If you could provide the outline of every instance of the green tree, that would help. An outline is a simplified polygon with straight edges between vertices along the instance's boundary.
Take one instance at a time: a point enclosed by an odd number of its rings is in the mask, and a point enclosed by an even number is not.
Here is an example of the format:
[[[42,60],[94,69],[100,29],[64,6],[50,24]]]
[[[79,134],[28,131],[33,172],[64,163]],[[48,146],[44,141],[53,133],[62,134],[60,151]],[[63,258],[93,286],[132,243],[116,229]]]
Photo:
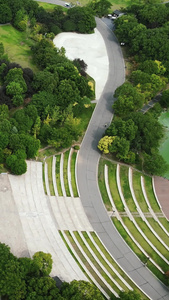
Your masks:
[[[109,152],[109,147],[110,147],[112,143],[115,138],[116,137],[108,136],[103,136],[105,137],[101,138],[98,144],[98,149],[104,153],[104,154],[108,154]]]
[[[27,165],[25,160],[23,159],[16,159],[11,165],[10,169],[11,169],[12,174],[18,175],[22,175],[22,174],[26,173],[27,169]]]
[[[74,299],[79,300],[83,299],[90,300],[96,299],[94,300],[104,300],[104,298],[98,288],[96,287],[92,284],[88,282],[80,280],[80,281],[73,280],[70,284],[68,283],[63,283],[61,287],[61,295],[66,299],[72,300]]]
[[[167,171],[169,166],[167,164],[164,160],[162,156],[158,153],[156,151],[149,155],[145,154],[144,156],[144,160],[143,167],[146,172],[152,175],[156,175],[161,176]]]
[[[125,300],[141,300],[141,296],[136,292],[134,291],[124,292],[120,291],[119,295],[120,297],[120,299]]]
[[[9,6],[5,4],[0,4],[0,23],[3,24],[10,22],[11,22],[12,18],[12,14],[11,10]]]
[[[109,10],[110,9],[112,5],[111,2],[110,2],[107,0],[101,0],[97,1],[92,1],[88,3],[90,4],[86,5],[91,8],[93,10],[93,14],[98,16],[100,17],[104,16],[108,14]]]
[[[162,96],[160,100],[160,103],[162,107],[168,108],[169,106],[169,89],[168,89],[164,91],[163,90]]]
[[[42,252],[43,251],[38,251],[40,252],[36,252],[33,256],[33,260],[36,265],[37,265],[41,275],[46,276],[48,276],[50,273],[52,269],[52,263],[53,263],[51,254]]]

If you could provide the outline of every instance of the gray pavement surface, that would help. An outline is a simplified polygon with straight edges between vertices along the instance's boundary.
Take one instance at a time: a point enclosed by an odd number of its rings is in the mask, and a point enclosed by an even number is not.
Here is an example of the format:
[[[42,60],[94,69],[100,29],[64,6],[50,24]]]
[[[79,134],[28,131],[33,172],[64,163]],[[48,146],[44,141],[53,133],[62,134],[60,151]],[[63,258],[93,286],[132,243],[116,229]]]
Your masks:
[[[114,101],[113,94],[116,88],[124,82],[125,78],[125,67],[121,49],[114,34],[101,20],[97,19],[97,28],[102,35],[106,46],[109,59],[109,76],[103,92],[93,114],[81,146],[77,163],[77,178],[80,195],[81,200],[87,215],[94,229],[98,234],[102,241],[113,256],[138,286],[153,300],[164,299],[169,299],[169,291],[159,280],[154,277],[150,271],[146,268],[129,248],[118,233],[111,222],[105,209],[102,200],[99,190],[97,181],[98,165],[100,154],[97,148],[97,145],[105,130],[105,124],[110,123],[113,115],[112,106]]]

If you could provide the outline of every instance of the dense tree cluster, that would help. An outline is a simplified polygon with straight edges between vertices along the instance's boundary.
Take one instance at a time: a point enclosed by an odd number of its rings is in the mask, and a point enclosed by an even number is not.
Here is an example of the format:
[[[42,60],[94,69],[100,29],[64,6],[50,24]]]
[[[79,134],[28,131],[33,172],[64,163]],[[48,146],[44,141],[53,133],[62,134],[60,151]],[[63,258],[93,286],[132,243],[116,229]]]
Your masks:
[[[153,1],[153,3],[141,3],[137,5],[132,5],[126,9],[126,15],[123,16],[115,21],[116,27],[115,33],[121,42],[125,42],[129,47],[130,55],[134,55],[137,61],[145,61],[146,59],[155,60],[159,60],[167,65],[169,60],[169,56],[168,52],[169,42],[168,38],[169,32],[169,23],[168,25],[169,17],[169,4],[159,4]]]
[[[169,106],[168,90],[165,90],[167,86],[169,70],[168,65],[168,36],[169,6],[164,4],[157,5],[158,1],[151,3],[141,1],[136,5],[132,5],[125,10],[127,14],[124,15],[115,21],[116,28],[115,32],[120,41],[126,43],[126,49],[133,57],[134,65],[133,70],[124,84],[117,88],[114,95],[117,99],[113,105],[116,117],[105,131],[105,136],[99,141],[98,148],[104,153],[113,153],[118,160],[122,160],[126,163],[132,164],[136,163],[141,164],[143,169],[150,174],[162,175],[166,171],[167,166],[164,160],[159,154],[158,149],[160,140],[163,136],[163,129],[156,118],[162,110],[161,106],[165,107]],[[139,110],[159,93],[163,93],[159,105],[158,103],[150,113],[142,114]]]
[[[133,71],[128,79],[124,84],[117,88],[114,95],[117,99],[113,106],[116,114],[120,116],[124,116],[133,111],[136,111],[142,108],[143,104],[145,104],[149,101],[159,92],[165,89],[168,82],[168,78],[164,76],[166,69],[160,61],[156,60],[155,61],[151,60],[147,60],[137,65],[138,66],[137,70]]]
[[[75,280],[70,283],[62,282],[60,290],[57,288],[55,280],[49,276],[52,269],[52,263],[53,263],[51,255],[49,253],[45,253],[41,251],[37,252],[33,255],[32,259],[27,257],[18,258],[11,253],[10,248],[6,245],[0,242],[0,258],[1,256],[0,265],[0,294],[2,299],[17,300],[22,300],[20,299],[29,300],[71,300],[75,299],[79,300],[83,299],[90,300],[96,299],[97,300],[104,300],[104,298],[98,289],[92,284],[88,282]]]

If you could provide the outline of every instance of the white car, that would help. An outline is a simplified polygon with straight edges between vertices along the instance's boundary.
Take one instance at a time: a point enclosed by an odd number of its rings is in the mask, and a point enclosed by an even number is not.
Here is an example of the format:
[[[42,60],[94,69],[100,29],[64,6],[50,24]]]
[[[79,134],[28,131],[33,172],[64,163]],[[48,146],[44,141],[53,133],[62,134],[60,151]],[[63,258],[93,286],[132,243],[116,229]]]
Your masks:
[[[70,4],[69,3],[65,3],[65,7],[70,7]]]
[[[117,18],[117,16],[115,16],[110,14],[109,13],[107,17],[112,20],[118,19]]]

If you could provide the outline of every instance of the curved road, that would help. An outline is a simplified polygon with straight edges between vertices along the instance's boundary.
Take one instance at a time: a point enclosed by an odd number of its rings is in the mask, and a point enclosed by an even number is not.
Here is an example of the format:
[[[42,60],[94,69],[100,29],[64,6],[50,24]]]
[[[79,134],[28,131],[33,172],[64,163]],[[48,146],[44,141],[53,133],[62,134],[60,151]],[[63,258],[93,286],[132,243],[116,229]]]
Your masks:
[[[109,60],[109,76],[103,92],[95,109],[87,130],[82,143],[79,153],[77,165],[77,177],[80,196],[86,213],[94,229],[98,234],[104,244],[113,256],[121,266],[139,287],[153,300],[169,300],[169,290],[146,268],[143,265],[126,244],[116,230],[108,216],[103,203],[99,190],[97,180],[97,168],[100,157],[100,153],[97,149],[97,145],[105,130],[105,126],[104,125],[111,121],[113,115],[112,112],[112,105],[114,101],[113,95],[116,88],[124,82],[125,78],[125,69],[123,57],[121,49],[115,36],[111,30],[99,19],[97,19],[97,28],[102,35],[106,46]],[[41,0],[42,2],[46,2],[64,6],[64,2],[59,0]]]
[[[169,291],[140,261],[126,244],[116,230],[108,216],[106,211],[99,191],[97,179],[97,168],[100,157],[100,153],[97,149],[97,145],[105,130],[105,124],[111,122],[112,116],[112,105],[114,101],[113,94],[116,88],[124,82],[125,78],[125,71],[124,62],[120,46],[119,45],[113,32],[99,19],[97,19],[97,28],[102,35],[106,45],[109,61],[109,76],[103,92],[93,114],[81,146],[77,163],[77,178],[80,197],[86,213],[95,231],[96,231],[106,247],[121,266],[141,289],[153,300],[163,299],[168,300],[169,298]]]

